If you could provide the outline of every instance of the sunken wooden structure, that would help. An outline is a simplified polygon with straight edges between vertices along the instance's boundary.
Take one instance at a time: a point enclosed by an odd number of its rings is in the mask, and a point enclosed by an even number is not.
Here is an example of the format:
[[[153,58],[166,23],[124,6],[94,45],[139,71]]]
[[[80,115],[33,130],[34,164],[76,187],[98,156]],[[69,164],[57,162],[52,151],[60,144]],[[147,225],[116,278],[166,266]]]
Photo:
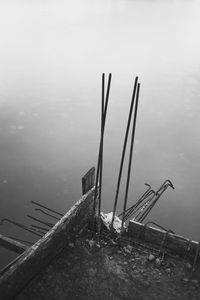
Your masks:
[[[88,224],[90,224],[93,218],[94,188],[94,179],[94,175],[95,169],[92,167],[84,177],[85,185],[84,191],[85,193],[80,200],[76,202],[74,206],[57,222],[53,228],[48,231],[45,235],[16,259],[0,272],[0,295],[2,300],[11,299],[20,292],[26,284],[28,282],[44,267],[56,256],[57,256],[70,241],[74,239],[77,234],[87,228]]]
[[[0,234],[0,246],[1,246],[15,252],[19,254],[23,253],[26,249],[27,251],[28,246],[27,246],[22,243],[11,238],[6,237]]]

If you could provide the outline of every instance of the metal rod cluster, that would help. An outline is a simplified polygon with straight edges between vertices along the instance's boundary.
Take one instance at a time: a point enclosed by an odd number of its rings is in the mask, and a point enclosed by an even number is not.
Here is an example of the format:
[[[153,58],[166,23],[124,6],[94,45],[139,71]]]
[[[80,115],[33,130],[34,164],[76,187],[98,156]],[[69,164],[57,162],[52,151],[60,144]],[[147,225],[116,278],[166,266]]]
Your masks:
[[[113,228],[113,224],[116,212],[119,193],[121,181],[124,162],[128,139],[131,123],[132,120],[132,128],[130,146],[128,167],[126,185],[124,203],[123,207],[122,220],[122,228],[123,230],[123,225],[126,219],[126,209],[128,197],[130,179],[132,162],[133,150],[135,134],[138,107],[140,87],[140,83],[138,83],[138,76],[135,79],[129,112],[127,124],[124,141],[121,159],[118,178],[116,191],[114,203],[112,220],[111,224],[111,228]],[[105,95],[105,74],[102,74],[102,82],[101,105],[101,135],[99,149],[98,161],[97,166],[95,187],[94,198],[94,215],[95,215],[96,202],[98,204],[98,210],[97,208],[98,216],[98,224],[97,228],[99,234],[100,230],[100,217],[101,207],[102,185],[102,181],[103,159],[103,147],[105,126],[109,96],[111,80],[111,73],[109,75],[106,93],[106,98]],[[134,110],[134,115],[132,114]],[[97,197],[99,201],[97,202]]]
[[[147,189],[137,201],[136,203],[135,203],[125,211],[124,221],[127,221],[132,215],[137,207],[148,197],[154,193],[156,192],[150,188],[152,187],[148,184],[146,183],[144,184],[149,187]],[[118,217],[121,217],[123,214],[123,212],[119,214]]]
[[[1,219],[0,224],[1,225],[2,225],[6,222],[11,224],[30,233],[39,237],[42,237],[48,230],[54,226],[54,224],[34,217],[34,216],[27,214],[27,217],[46,226],[46,227],[47,228],[32,224],[31,223],[30,227],[21,223],[12,220],[8,218],[5,218]],[[34,204],[38,206],[43,208],[44,209],[36,208],[35,207],[35,211],[38,211],[45,215],[54,219],[55,220],[59,220],[63,215],[61,213],[47,207],[37,202],[33,201],[30,201]],[[12,238],[15,239],[17,241],[22,241],[32,244],[32,242],[22,240],[18,238]],[[46,212],[45,210],[49,211],[57,215],[58,216],[55,216],[51,214]]]
[[[30,201],[34,204],[39,207],[41,207],[44,209],[39,208],[35,208],[35,211],[40,212],[45,215],[54,219],[55,220],[60,220],[60,217],[64,216],[63,214],[52,209],[42,204],[35,201]],[[43,225],[50,228],[48,228],[42,227],[37,225],[31,224],[31,228],[35,230],[41,230],[39,231],[43,233],[42,234],[46,233],[48,230],[54,226],[54,223],[48,222],[37,218],[31,215],[27,214],[27,218],[28,217],[33,220]],[[55,214],[55,215],[49,213],[45,211],[45,210],[49,211]],[[58,216],[55,216],[56,215]]]
[[[128,138],[130,126],[132,115],[135,98],[136,92],[137,87],[138,77],[136,77],[135,80],[133,92],[130,106],[128,118],[127,124],[124,141],[122,153],[120,165],[118,178],[116,191],[113,210],[113,215],[112,220],[111,227],[113,227],[114,218],[116,213],[118,199],[120,187],[122,174],[123,166],[125,157],[126,149]]]
[[[44,208],[49,211],[50,211],[62,217],[65,216],[63,214],[52,209],[48,208],[48,207],[41,204],[37,202],[32,200],[31,203],[32,203],[40,207]]]
[[[115,196],[111,226],[111,230],[113,227],[113,225],[116,212],[119,193],[122,175],[123,168],[127,145],[130,128],[131,122],[132,120],[132,128],[130,146],[128,165],[127,176],[124,201],[121,226],[121,231],[123,231],[126,214],[125,215],[126,210],[129,188],[132,164],[133,150],[135,136],[136,124],[138,107],[140,88],[140,83],[138,83],[138,77],[135,78],[135,79],[132,97],[130,106],[125,135],[123,147],[122,152],[120,165],[117,184],[116,192]],[[134,114],[133,116],[133,112],[134,110]]]
[[[11,220],[7,218],[5,218],[1,220],[0,225],[3,225],[4,222],[7,222],[12,224],[15,225],[15,226],[25,230],[26,231],[27,231],[37,236],[42,237],[42,236],[41,232],[38,232],[38,230],[32,229],[25,225],[15,221]]]
[[[168,179],[163,182],[163,183],[156,192],[152,190],[150,184],[145,184],[149,187],[148,188],[142,196],[138,199],[136,203],[124,211],[124,222],[131,218],[136,221],[141,222],[143,222],[161,196],[165,191],[168,187],[170,187],[174,189],[172,182]],[[119,216],[120,218],[123,214],[123,213],[122,212]]]
[[[129,110],[122,151],[117,182],[116,190],[113,207],[112,220],[110,226],[111,232],[113,233],[115,218],[116,214],[119,195],[120,187],[127,148],[128,138],[130,141],[130,147],[128,156],[128,166],[126,179],[125,192],[123,204],[123,209],[122,213],[118,217],[122,217],[121,224],[121,234],[125,227],[124,225],[127,220],[133,217],[132,219],[142,223],[161,196],[169,186],[174,189],[173,185],[170,180],[166,180],[160,187],[156,192],[152,189],[150,185],[146,183],[147,189],[139,199],[132,206],[127,209],[128,196],[130,183],[134,144],[136,128],[137,116],[139,99],[140,91],[140,83],[138,83],[138,77],[135,77],[132,96]],[[111,79],[111,74],[109,74],[108,82],[106,92],[106,98],[105,95],[105,74],[102,74],[102,82],[101,105],[101,134],[98,159],[97,166],[94,196],[94,208],[93,212],[95,217],[95,210],[97,205],[98,219],[98,223],[97,225],[98,233],[100,233],[101,202],[102,192],[102,182],[103,160],[103,155],[104,135],[107,110],[110,89]],[[131,127],[131,133],[129,132]]]

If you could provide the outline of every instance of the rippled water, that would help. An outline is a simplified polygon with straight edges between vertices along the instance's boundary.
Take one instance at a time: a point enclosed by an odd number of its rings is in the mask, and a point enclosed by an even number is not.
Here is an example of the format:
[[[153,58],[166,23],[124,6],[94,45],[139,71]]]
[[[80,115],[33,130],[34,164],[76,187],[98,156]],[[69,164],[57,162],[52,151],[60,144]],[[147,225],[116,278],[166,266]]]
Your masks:
[[[138,74],[141,84],[141,89],[129,200],[130,204],[143,193],[145,181],[151,184],[153,188],[158,188],[167,177],[172,180],[176,190],[167,190],[149,216],[149,220],[153,220],[190,238],[199,239],[200,187],[199,183],[200,159],[199,115],[200,111],[200,44],[199,35],[200,21],[199,17],[200,1],[153,1],[109,0],[41,1],[11,1],[0,2],[0,173],[1,217],[7,217],[29,225],[34,223],[26,217],[27,213],[43,218],[41,214],[35,212],[31,200],[38,201],[64,213],[81,195],[80,178],[92,165],[96,165],[99,139],[101,76],[102,72],[112,72],[113,76],[105,135],[105,156],[103,187],[103,211],[111,211],[115,192],[120,156],[134,79]],[[6,223],[0,229],[0,233],[32,241],[37,239],[24,231]],[[2,264],[15,256],[4,249],[0,249]],[[122,203],[124,187],[120,197]]]

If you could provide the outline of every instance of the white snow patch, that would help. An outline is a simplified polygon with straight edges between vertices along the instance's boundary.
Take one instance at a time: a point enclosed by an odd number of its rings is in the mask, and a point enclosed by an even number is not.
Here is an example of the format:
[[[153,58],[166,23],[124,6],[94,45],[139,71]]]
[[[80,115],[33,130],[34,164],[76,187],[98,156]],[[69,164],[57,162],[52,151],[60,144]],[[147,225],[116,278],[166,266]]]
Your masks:
[[[101,212],[101,217],[102,221],[107,228],[109,230],[110,230],[110,226],[112,222],[113,212],[107,213],[108,214]],[[115,232],[120,233],[121,231],[121,227],[122,223],[121,219],[116,216],[114,217],[113,228],[117,231]],[[125,228],[125,224],[123,227]]]

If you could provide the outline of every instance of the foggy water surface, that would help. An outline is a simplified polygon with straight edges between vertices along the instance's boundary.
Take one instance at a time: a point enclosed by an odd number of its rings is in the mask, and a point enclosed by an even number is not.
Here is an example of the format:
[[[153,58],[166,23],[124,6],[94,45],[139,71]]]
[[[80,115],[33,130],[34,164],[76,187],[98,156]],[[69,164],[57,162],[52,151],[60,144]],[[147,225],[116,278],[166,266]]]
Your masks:
[[[138,74],[141,84],[141,89],[129,200],[129,204],[136,200],[145,190],[144,182],[149,182],[155,190],[168,178],[173,182],[176,190],[167,190],[149,216],[149,219],[188,237],[199,240],[200,186],[199,182],[200,166],[200,118],[200,61],[199,20],[200,1],[178,1],[84,0],[35,1],[0,1],[0,198],[0,217],[6,217],[29,225],[34,223],[25,216],[29,214],[51,221],[35,211],[30,201],[34,200],[65,213],[81,195],[81,177],[91,166],[96,165],[100,132],[101,72],[112,72],[113,76],[105,135],[105,153],[103,187],[103,210],[107,212],[112,210],[113,200],[115,193],[119,162],[134,79]],[[33,235],[6,223],[0,227],[2,234],[32,241],[38,240]],[[1,266],[16,256],[0,247]],[[120,198],[122,203],[124,191],[123,186]]]

